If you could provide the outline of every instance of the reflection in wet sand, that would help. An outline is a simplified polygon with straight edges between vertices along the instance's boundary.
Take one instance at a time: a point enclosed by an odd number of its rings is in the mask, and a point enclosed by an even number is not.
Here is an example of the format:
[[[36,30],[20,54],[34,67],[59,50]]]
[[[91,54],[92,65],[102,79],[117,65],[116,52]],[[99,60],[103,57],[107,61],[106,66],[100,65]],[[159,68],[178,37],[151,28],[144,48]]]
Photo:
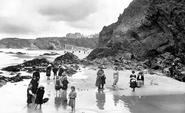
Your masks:
[[[58,111],[61,106],[64,108],[62,109],[67,109],[67,92],[66,91],[62,91],[61,95],[60,96],[56,96],[55,99],[54,103],[55,101],[55,104],[54,104],[57,111]]]
[[[43,113],[42,110],[43,109],[37,109],[31,108],[27,108],[27,113]]]
[[[120,96],[117,95],[113,95],[114,104],[116,107],[119,101]]]
[[[100,89],[100,91],[99,89],[97,93],[96,91],[96,97],[97,101],[96,99],[97,105],[97,107],[102,110],[104,109],[105,101],[106,103],[105,98],[106,98],[105,95],[104,91]]]
[[[125,106],[123,106],[129,108],[131,113],[185,113],[185,95],[160,95],[156,96],[122,96],[121,99],[123,102],[124,100]]]

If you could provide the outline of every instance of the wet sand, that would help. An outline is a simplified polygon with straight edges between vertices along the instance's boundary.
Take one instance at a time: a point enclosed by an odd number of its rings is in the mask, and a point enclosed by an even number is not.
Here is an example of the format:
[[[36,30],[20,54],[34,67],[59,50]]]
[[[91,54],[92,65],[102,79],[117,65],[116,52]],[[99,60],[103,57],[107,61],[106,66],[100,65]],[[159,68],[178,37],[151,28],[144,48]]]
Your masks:
[[[137,88],[135,92],[132,92],[132,90],[129,86],[129,76],[132,71],[128,70],[120,71],[120,77],[118,83],[118,87],[113,89],[112,85],[113,81],[112,77],[113,69],[105,69],[105,74],[107,78],[106,81],[105,89],[98,91],[95,85],[96,73],[97,71],[95,67],[91,68],[82,68],[81,71],[71,77],[68,77],[70,83],[69,87],[73,85],[76,87],[77,94],[76,105],[76,113],[185,113],[185,83],[180,82],[170,78],[164,76],[154,75],[145,74],[145,86],[142,88]],[[41,77],[40,84],[45,85],[45,93],[44,97],[50,98],[47,103],[43,104],[42,109],[38,109],[36,110],[32,108],[28,108],[26,105],[26,92],[27,86],[30,80],[26,80],[22,82],[16,83],[8,83],[0,89],[0,101],[1,99],[0,107],[1,105],[0,112],[3,113],[62,113],[70,113],[71,109],[64,101],[64,98],[56,97],[54,86],[54,81],[52,80],[47,81],[46,78],[45,73],[41,73]],[[66,95],[70,92],[70,88],[69,88]]]

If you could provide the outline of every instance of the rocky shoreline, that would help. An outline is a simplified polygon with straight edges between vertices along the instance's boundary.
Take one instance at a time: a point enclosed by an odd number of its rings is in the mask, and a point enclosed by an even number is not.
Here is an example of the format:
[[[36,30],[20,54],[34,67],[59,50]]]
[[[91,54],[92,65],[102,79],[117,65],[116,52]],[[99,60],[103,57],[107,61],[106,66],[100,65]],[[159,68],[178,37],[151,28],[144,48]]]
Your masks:
[[[146,73],[153,74],[160,73],[164,75],[175,79],[179,81],[185,82],[185,72],[184,74],[185,67],[179,60],[169,53],[165,53],[158,56],[151,60],[139,60],[133,57],[130,53],[118,54],[115,56],[110,56],[104,57],[106,56],[101,56],[97,57],[98,56],[96,53],[96,57],[92,57],[93,56],[93,52],[89,54],[86,58],[81,60],[75,55],[72,53],[68,52],[58,57],[52,62],[49,61],[45,58],[36,58],[32,60],[26,61],[25,61],[21,64],[5,67],[1,70],[6,71],[14,73],[18,73],[21,71],[26,71],[24,72],[32,73],[33,71],[33,67],[37,67],[40,71],[41,72],[46,72],[46,68],[49,64],[56,65],[64,65],[66,69],[67,75],[71,76],[77,72],[80,68],[80,64],[82,67],[93,66],[98,67],[103,64],[104,68],[111,68],[115,66],[118,66],[119,70],[134,70],[138,71],[147,70],[149,71]],[[1,75],[0,80],[2,84],[8,82],[18,82],[23,80],[24,79],[31,79],[31,77],[29,76],[19,76],[19,74],[18,75],[11,77],[6,77]],[[170,70],[172,63],[174,63],[176,68],[174,72],[174,75],[170,75]]]

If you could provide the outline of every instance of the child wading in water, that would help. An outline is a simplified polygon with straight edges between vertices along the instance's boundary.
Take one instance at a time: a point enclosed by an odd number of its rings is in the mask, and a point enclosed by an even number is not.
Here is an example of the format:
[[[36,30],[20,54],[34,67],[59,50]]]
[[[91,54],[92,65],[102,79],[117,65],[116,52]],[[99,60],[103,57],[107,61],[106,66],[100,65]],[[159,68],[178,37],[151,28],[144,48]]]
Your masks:
[[[28,106],[33,103],[33,99],[34,95],[32,91],[32,84],[29,84],[27,90],[27,106]]]
[[[69,94],[69,106],[71,106],[72,110],[72,112],[75,112],[75,98],[77,97],[77,93],[75,91],[75,87],[73,86],[71,86],[71,92]]]

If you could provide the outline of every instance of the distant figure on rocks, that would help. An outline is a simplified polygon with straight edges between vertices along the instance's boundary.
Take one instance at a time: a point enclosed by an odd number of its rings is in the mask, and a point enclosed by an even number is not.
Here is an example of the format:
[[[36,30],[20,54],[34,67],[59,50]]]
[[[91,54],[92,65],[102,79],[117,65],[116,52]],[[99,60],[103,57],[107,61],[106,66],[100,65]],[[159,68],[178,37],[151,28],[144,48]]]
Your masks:
[[[51,64],[49,64],[46,69],[46,72],[47,80],[50,80],[51,72]]]
[[[104,74],[104,72],[102,68],[103,67],[99,67],[99,69],[97,73],[96,83],[94,84],[99,88],[97,89],[101,89],[102,82],[102,78],[101,78]]]
[[[43,97],[45,92],[44,87],[45,86],[40,85],[42,86],[39,86],[38,90],[37,90],[35,104],[36,104],[35,109],[36,109],[39,104],[41,109],[43,102]]]
[[[32,88],[32,84],[29,84],[27,90],[27,105],[29,108],[30,104],[34,103],[33,102],[34,94],[33,95]]]
[[[119,79],[119,74],[118,67],[115,67],[115,72],[113,73],[113,77],[114,81],[113,82],[113,86],[116,86]]]
[[[144,84],[144,76],[142,71],[138,73],[137,80],[137,87],[142,87]]]
[[[130,87],[134,89],[132,90],[135,91],[135,89],[137,86],[136,78],[135,71],[132,71],[132,74],[130,76]]]
[[[53,71],[53,79],[55,79],[57,75],[58,69],[59,68],[55,65],[54,64]]]
[[[75,100],[77,96],[77,94],[75,90],[75,87],[73,86],[71,86],[71,92],[69,94],[69,106],[71,106],[72,110],[72,112],[75,112],[75,102],[76,104]]]

